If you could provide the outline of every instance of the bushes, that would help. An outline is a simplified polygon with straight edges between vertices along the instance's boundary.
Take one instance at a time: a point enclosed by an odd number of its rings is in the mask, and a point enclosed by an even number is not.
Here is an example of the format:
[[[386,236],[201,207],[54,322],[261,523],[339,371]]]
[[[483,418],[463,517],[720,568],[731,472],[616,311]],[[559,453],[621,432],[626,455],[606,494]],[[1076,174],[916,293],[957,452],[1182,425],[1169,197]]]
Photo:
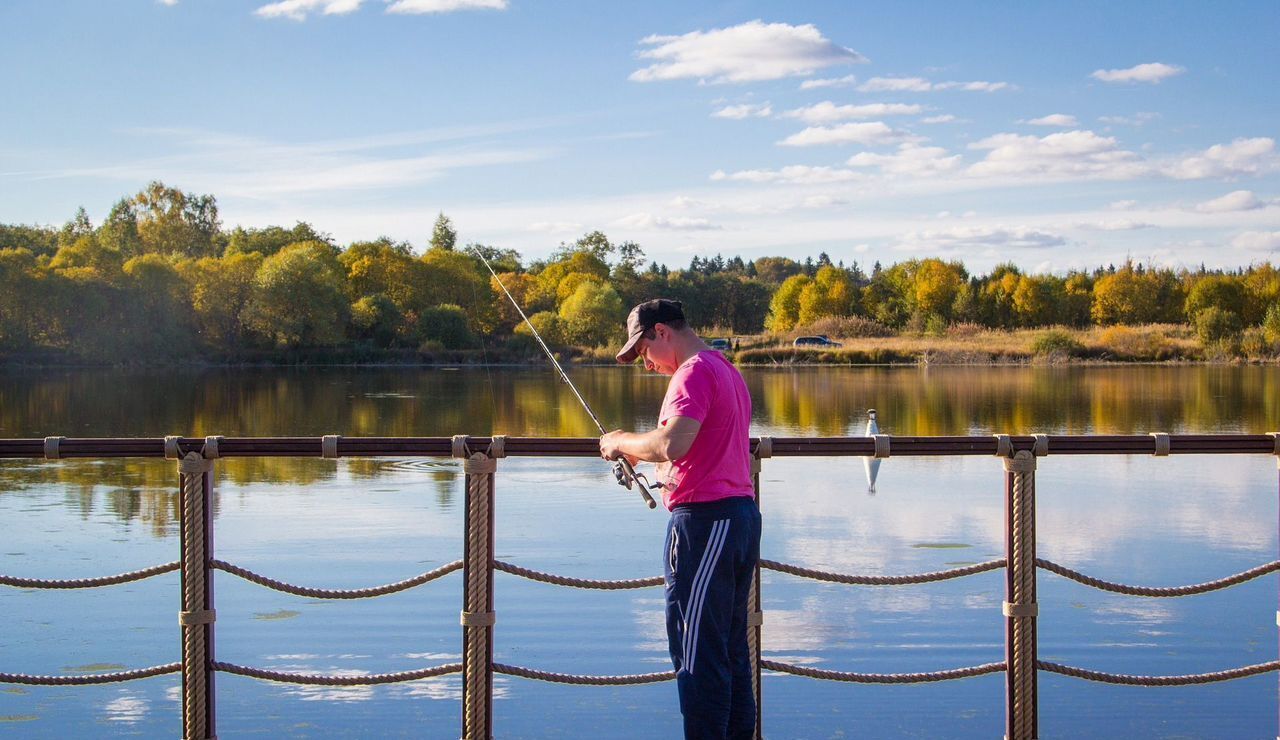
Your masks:
[[[834,338],[882,337],[893,337],[897,333],[885,325],[871,319],[855,316],[831,316],[819,319],[803,327],[799,327],[792,333],[796,336],[809,335],[827,336]]]
[[[1197,335],[1205,345],[1224,340],[1234,339],[1242,329],[1242,323],[1239,314],[1214,306],[1199,310],[1195,315],[1194,320]]]
[[[1031,344],[1031,352],[1037,356],[1066,356],[1071,357],[1080,356],[1084,350],[1084,346],[1068,332],[1056,329],[1047,331],[1037,337]]]
[[[1171,354],[1169,340],[1157,330],[1148,328],[1137,328],[1121,325],[1117,325],[1104,330],[1099,338],[1102,349],[1117,359],[1136,360],[1158,360],[1167,359]]]

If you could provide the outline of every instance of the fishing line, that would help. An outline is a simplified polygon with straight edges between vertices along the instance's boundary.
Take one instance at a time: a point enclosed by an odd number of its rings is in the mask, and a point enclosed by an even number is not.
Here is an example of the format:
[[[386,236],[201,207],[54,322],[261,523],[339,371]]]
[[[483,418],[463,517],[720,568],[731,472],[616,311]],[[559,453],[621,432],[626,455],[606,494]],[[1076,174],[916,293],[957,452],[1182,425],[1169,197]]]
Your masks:
[[[489,262],[480,250],[472,245],[472,249],[488,269],[495,281],[511,302],[563,380],[568,386],[594,423],[602,436],[607,433],[599,419],[568,376],[535,327],[526,315],[520,305],[506,288]],[[656,508],[656,503],[648,489],[653,486],[644,475],[635,471],[629,460],[623,457],[614,462],[613,470],[619,484],[630,490],[635,486],[649,508]]]

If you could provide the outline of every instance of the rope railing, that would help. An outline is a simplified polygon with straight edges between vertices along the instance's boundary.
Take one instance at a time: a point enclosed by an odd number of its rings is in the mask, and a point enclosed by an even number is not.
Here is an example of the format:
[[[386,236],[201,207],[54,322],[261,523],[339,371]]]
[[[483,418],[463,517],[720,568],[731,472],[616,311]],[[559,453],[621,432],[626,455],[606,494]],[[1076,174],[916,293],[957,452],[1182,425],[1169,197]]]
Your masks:
[[[846,672],[800,666],[778,661],[766,660],[761,662],[764,668],[782,673],[822,680],[869,684],[908,684],[936,682],[960,679],[1006,671],[1006,665],[1003,661],[968,667],[928,672],[904,673],[868,673]]]
[[[1063,665],[1050,662],[1040,661],[1037,665],[1040,670],[1096,682],[1123,685],[1156,687],[1193,685],[1219,682],[1263,674],[1280,670],[1280,660],[1220,671],[1196,674],[1161,676],[1146,676],[1108,673]]]
[[[635,685],[662,682],[676,679],[674,671],[670,671],[642,674],[620,675],[584,675],[557,673],[503,664],[495,663],[492,667],[494,672],[509,675],[559,684],[604,686]]]
[[[496,570],[504,572],[533,581],[574,588],[602,590],[621,590],[645,588],[663,585],[664,581],[663,576],[635,579],[609,580],[600,580],[568,577],[543,572],[519,566],[508,562],[495,560],[493,565]]]
[[[83,686],[125,682],[176,673],[181,670],[181,663],[172,663],[145,668],[125,671],[97,673],[85,675],[69,675],[61,676],[0,673],[0,683],[39,686]]]
[[[43,579],[0,575],[0,586],[28,589],[85,589],[129,583],[180,570],[181,576],[182,662],[132,670],[59,676],[0,673],[0,683],[53,686],[97,685],[182,673],[184,738],[215,738],[214,675],[220,673],[299,685],[362,686],[401,683],[461,673],[463,686],[462,737],[479,739],[493,737],[493,675],[498,674],[568,685],[623,686],[674,680],[673,671],[620,675],[571,675],[494,661],[494,572],[553,585],[592,590],[627,590],[662,586],[663,577],[606,580],[556,575],[494,558],[496,460],[508,456],[597,457],[597,439],[479,437],[427,438],[345,438],[331,434],[321,438],[247,438],[83,439],[52,437],[41,440],[0,440],[0,458],[168,457],[179,462],[182,560],[111,576],[77,579]],[[759,503],[761,460],[772,457],[995,455],[1005,465],[1006,557],[940,571],[901,575],[849,574],[761,559],[748,603],[748,643],[758,710],[761,705],[761,670],[819,680],[868,684],[911,684],[954,680],[1005,672],[1006,738],[1025,740],[1037,737],[1038,671],[1105,683],[1140,686],[1178,686],[1219,682],[1280,671],[1280,660],[1206,673],[1160,676],[1109,673],[1038,660],[1036,574],[1041,569],[1104,591],[1140,597],[1179,597],[1220,590],[1280,571],[1280,559],[1213,581],[1176,587],[1144,587],[1106,581],[1035,556],[1035,471],[1038,458],[1048,454],[1275,454],[1280,461],[1280,435],[1147,435],[1117,436],[996,435],[991,437],[760,438],[751,442],[753,481]],[[212,554],[212,466],[219,457],[377,456],[451,456],[462,459],[466,496],[463,558],[400,581],[366,588],[338,589],[298,586],[216,558]],[[928,672],[874,673],[831,670],[766,659],[761,652],[760,572],[766,570],[823,582],[872,587],[934,583],[1001,569],[1005,570],[1005,661]],[[462,661],[393,673],[309,674],[216,661],[213,652],[214,609],[211,583],[214,569],[289,595],[326,599],[364,599],[402,592],[463,570]],[[762,720],[757,714],[756,738],[761,737]]]
[[[348,675],[328,675],[295,673],[243,666],[214,660],[211,665],[220,672],[275,682],[303,685],[330,686],[361,686],[391,684],[425,679],[462,672],[462,663],[452,663],[427,668],[391,673]]]
[[[998,569],[1005,567],[1006,559],[998,559],[948,570],[909,575],[853,575],[836,573],[806,568],[767,559],[760,559],[761,568],[814,580],[851,585],[860,585],[881,586],[918,584],[943,581],[967,576]]]
[[[66,579],[62,580],[26,578],[0,575],[0,585],[22,588],[70,590],[103,587],[139,581],[159,575],[179,570],[181,564],[178,560],[168,563],[106,577],[79,579]]]
[[[1041,568],[1080,583],[1100,590],[1134,596],[1151,597],[1176,597],[1200,594],[1228,588],[1280,570],[1280,560],[1273,561],[1234,575],[1207,582],[1178,587],[1150,587],[1134,586],[1107,581],[1089,576],[1048,560],[1036,559],[1036,565]]]
[[[369,598],[401,592],[428,583],[463,568],[463,560],[457,560],[413,577],[384,585],[359,589],[340,590],[298,586],[264,576],[239,566],[215,559],[209,563],[212,568],[237,576],[245,580],[276,591],[304,597],[326,599],[354,599]]]

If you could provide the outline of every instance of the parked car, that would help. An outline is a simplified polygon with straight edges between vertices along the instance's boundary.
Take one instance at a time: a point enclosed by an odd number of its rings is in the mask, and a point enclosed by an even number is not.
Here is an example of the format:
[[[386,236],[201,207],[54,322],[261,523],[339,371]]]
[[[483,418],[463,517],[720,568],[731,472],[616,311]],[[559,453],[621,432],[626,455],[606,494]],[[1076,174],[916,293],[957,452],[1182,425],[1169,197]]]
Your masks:
[[[810,346],[827,347],[839,347],[843,345],[839,342],[834,341],[823,335],[816,336],[804,336],[798,337],[793,341],[793,346],[798,347]]]
[[[730,340],[726,338],[714,338],[709,340],[709,345],[711,349],[726,352],[732,350],[732,344]]]

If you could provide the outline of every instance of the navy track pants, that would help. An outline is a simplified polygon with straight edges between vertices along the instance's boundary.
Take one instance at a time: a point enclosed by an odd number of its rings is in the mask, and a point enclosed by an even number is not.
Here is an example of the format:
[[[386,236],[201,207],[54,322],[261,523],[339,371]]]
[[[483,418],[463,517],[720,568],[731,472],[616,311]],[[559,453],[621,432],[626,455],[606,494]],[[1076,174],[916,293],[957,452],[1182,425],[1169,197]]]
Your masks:
[[[752,497],[734,497],[713,502],[678,505],[673,509],[667,531],[665,575],[666,615],[670,654],[674,665],[686,739],[752,738],[754,733],[756,709],[752,688],[753,675],[748,650],[746,625],[749,591],[759,557],[761,522],[758,507]]]

